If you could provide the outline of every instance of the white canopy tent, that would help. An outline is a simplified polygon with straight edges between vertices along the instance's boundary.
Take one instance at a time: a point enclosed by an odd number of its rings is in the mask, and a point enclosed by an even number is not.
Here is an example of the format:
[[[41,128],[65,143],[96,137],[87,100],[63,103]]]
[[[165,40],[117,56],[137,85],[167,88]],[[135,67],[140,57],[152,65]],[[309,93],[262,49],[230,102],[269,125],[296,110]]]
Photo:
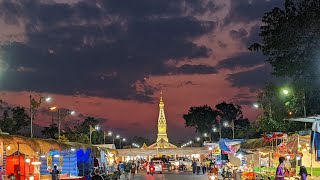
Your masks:
[[[290,121],[295,121],[299,122],[312,123],[312,126],[313,136],[310,136],[314,138],[312,140],[311,151],[311,176],[312,174],[312,160],[313,154],[312,156],[314,149],[315,137],[315,133],[318,132],[320,133],[320,116],[314,116],[310,117],[302,118],[297,118],[287,119]]]

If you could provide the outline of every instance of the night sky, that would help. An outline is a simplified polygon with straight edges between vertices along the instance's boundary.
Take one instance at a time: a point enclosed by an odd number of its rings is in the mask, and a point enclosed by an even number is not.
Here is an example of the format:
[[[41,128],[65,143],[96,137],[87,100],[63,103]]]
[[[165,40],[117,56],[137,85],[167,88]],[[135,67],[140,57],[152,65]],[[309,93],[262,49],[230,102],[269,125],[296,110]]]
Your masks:
[[[260,54],[250,52],[246,49],[251,43],[259,41],[260,20],[264,13],[276,6],[282,7],[282,0],[81,0],[1,0],[0,5],[0,87],[1,99],[12,105],[22,105],[28,107],[29,94],[51,95],[54,99],[53,104],[64,108],[73,109],[78,112],[77,117],[68,119],[73,123],[79,122],[86,116],[93,116],[100,119],[104,130],[113,130],[129,138],[134,135],[141,135],[155,139],[157,131],[156,126],[160,91],[163,92],[169,139],[177,140],[194,136],[194,130],[184,127],[183,113],[187,113],[189,107],[207,104],[211,106],[224,101],[240,104],[243,108],[245,116],[254,121],[260,112],[251,108],[257,92],[266,82],[271,80],[271,67],[264,61],[268,59]],[[37,113],[35,123],[39,125],[46,125],[51,122],[48,111],[41,110]],[[44,110],[50,105],[43,105]]]

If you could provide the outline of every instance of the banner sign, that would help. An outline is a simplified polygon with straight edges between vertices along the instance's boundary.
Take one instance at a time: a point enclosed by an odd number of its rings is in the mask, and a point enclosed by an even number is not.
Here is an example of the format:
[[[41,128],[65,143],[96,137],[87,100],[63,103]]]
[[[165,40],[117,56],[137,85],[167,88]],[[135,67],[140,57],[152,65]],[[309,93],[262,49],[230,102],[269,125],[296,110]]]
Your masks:
[[[3,143],[4,142],[0,141],[0,166],[3,166],[3,152],[4,148]]]
[[[214,147],[212,150],[212,155],[220,155],[221,153],[221,151],[219,147]]]
[[[60,156],[59,159],[59,166],[62,167],[63,163],[63,156]]]
[[[47,156],[47,167],[51,167],[52,165],[52,156]]]

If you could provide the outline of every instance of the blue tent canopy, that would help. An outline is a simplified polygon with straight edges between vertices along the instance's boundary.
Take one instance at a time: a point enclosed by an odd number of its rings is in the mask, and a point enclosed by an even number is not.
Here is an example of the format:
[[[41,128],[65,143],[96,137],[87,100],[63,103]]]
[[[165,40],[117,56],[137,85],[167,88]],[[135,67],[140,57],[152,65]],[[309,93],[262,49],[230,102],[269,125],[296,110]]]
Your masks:
[[[77,158],[76,151],[69,150],[65,150],[63,151],[53,151],[49,152],[49,155],[52,156],[52,166],[51,166],[52,168],[54,164],[57,164],[59,167],[59,159],[61,155],[63,158],[61,170],[61,174],[69,174],[72,176],[77,176],[78,174],[77,162]],[[50,174],[50,173],[47,169],[47,157],[41,157],[41,161],[40,174]]]
[[[220,149],[227,152],[231,152],[230,148],[228,146],[239,144],[245,141],[242,139],[220,139],[219,141],[219,145]]]

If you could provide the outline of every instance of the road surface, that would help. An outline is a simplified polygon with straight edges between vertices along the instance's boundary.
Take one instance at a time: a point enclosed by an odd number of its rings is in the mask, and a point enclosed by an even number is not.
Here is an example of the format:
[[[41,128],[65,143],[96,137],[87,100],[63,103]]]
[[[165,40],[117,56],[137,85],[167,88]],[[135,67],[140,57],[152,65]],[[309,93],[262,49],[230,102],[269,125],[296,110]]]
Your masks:
[[[140,171],[137,175],[136,173],[134,180],[208,180],[208,176],[206,175],[201,174],[199,175],[194,175],[190,172],[179,172],[175,171],[169,172],[163,172],[163,174],[154,174],[153,176],[151,175],[147,175],[144,171]],[[121,180],[125,180],[125,178],[121,176]],[[133,180],[132,178],[129,180]]]

